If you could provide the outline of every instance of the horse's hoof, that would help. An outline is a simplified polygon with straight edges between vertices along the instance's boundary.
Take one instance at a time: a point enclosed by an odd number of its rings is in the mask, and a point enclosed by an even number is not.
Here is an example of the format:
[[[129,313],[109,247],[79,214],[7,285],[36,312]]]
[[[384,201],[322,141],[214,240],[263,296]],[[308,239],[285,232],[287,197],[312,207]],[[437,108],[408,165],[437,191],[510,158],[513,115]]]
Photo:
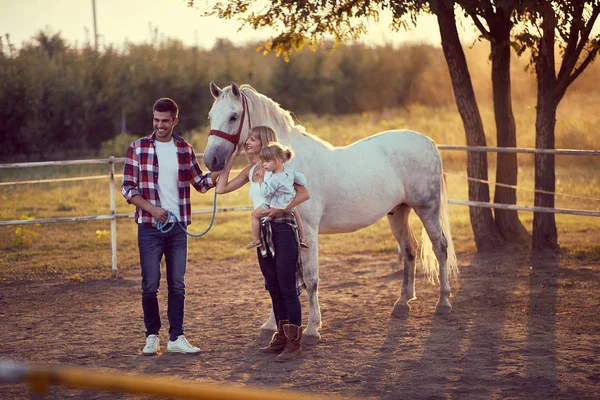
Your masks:
[[[264,345],[268,344],[271,340],[275,331],[271,330],[261,329],[258,336],[256,340],[257,345]]]
[[[311,335],[303,334],[302,339],[302,344],[307,345],[315,345],[319,342],[320,338],[320,334],[317,333],[317,335]]]
[[[260,329],[263,330],[271,331],[275,331],[279,328],[278,327],[276,323],[275,320],[269,320],[262,325],[261,325]]]
[[[396,305],[395,305],[391,315],[396,318],[406,318],[409,316],[410,310],[410,305],[398,304]]]
[[[438,304],[436,308],[435,315],[438,316],[446,316],[450,315],[452,311],[452,307],[449,305],[440,305]]]

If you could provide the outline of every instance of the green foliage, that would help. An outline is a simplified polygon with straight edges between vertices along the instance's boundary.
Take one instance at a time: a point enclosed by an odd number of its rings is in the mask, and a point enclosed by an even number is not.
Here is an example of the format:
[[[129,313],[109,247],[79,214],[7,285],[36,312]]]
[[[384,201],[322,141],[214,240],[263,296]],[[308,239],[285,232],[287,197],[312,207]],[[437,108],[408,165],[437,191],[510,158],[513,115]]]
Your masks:
[[[99,156],[102,158],[107,158],[111,156],[120,157],[124,156],[130,144],[137,139],[136,137],[127,133],[120,133],[114,137],[102,143],[100,147]]]
[[[577,259],[596,263],[600,262],[600,245],[593,245],[586,247],[581,247],[579,246],[567,249],[562,252],[566,257],[572,257]]]
[[[85,282],[84,281],[84,280],[80,275],[79,273],[76,273],[66,277],[66,279],[72,282],[81,283]]]
[[[556,78],[560,92],[554,95],[558,98],[562,97],[566,89],[595,59],[600,49],[600,35],[594,27],[600,14],[600,2],[596,0],[568,0],[566,1],[540,2],[530,1],[516,2],[514,17],[516,24],[513,34],[514,46],[519,56],[527,50],[530,54],[528,67],[534,66],[544,52],[543,43],[549,39],[550,46],[557,46],[561,59]]]
[[[396,19],[390,28],[397,29],[406,26],[406,20],[415,21],[415,15],[423,11],[426,3],[422,0],[396,1],[392,2],[382,1],[363,1],[347,0],[318,2],[314,1],[273,1],[266,8],[263,3],[250,0],[232,0],[227,2],[220,1],[212,2],[212,6],[207,3],[205,15],[216,16],[223,19],[238,19],[255,30],[267,27],[273,28],[277,32],[276,36],[259,47],[266,53],[273,52],[278,56],[282,55],[285,61],[289,61],[291,54],[299,51],[306,45],[313,50],[328,39],[332,37],[336,44],[359,39],[362,35],[367,33],[367,20],[379,22],[379,12],[389,8]],[[192,7],[195,1],[191,0],[187,3]]]
[[[111,234],[112,233],[108,230],[97,230],[95,231],[96,235],[96,240],[102,241],[105,240],[110,240]]]
[[[225,39],[219,40],[211,50],[183,46],[180,41],[153,39],[151,44],[127,44],[122,52],[110,47],[98,53],[88,44],[81,48],[69,47],[59,35],[41,31],[34,39],[18,50],[6,39],[0,42],[0,117],[10,129],[10,134],[0,136],[0,158],[2,162],[37,161],[114,155],[122,156],[132,139],[151,133],[151,106],[157,98],[166,96],[175,99],[181,110],[177,132],[186,135],[193,130],[206,130],[206,117],[213,100],[208,91],[208,82],[214,80],[222,85],[230,82],[249,83],[295,113],[353,113],[396,107],[416,102],[428,105],[446,105],[452,103],[451,87],[440,50],[426,45],[397,48],[389,46],[371,48],[358,44],[335,47],[337,43],[329,41],[314,51],[304,51],[288,63],[274,56],[266,57],[256,50],[257,44],[238,46]]]
[[[126,44],[121,51],[109,46],[98,53],[89,43],[80,48],[71,47],[57,34],[42,32],[18,50],[7,37],[0,38],[0,117],[8,130],[6,135],[0,135],[0,162],[34,161],[114,156],[123,156],[127,146],[133,139],[151,133],[151,105],[159,97],[168,96],[176,100],[181,110],[177,132],[194,140],[199,153],[205,142],[202,135],[207,129],[206,117],[213,100],[207,89],[209,81],[214,80],[222,86],[232,81],[250,84],[297,115],[351,114],[422,105],[432,107],[453,107],[454,99],[447,66],[441,49],[426,45],[369,47],[361,44],[340,45],[342,40],[352,39],[364,29],[355,17],[364,16],[377,21],[379,10],[375,7],[389,8],[394,14],[392,30],[408,26],[419,12],[428,12],[425,1],[371,2],[340,1],[332,5],[333,17],[324,13],[330,2],[273,2],[273,7],[256,10],[256,2],[238,0],[229,2],[214,2],[210,12],[224,18],[249,17],[243,22],[254,27],[273,26],[291,34],[260,46],[256,44],[238,46],[225,39],[218,40],[212,49],[186,47],[179,41],[154,37],[148,44]],[[481,51],[484,46],[466,51],[472,80],[480,103],[490,98],[488,49]],[[592,94],[600,90],[599,69],[586,63],[586,74],[569,81],[574,74],[566,75],[573,90]],[[535,81],[522,73],[523,65],[511,69],[513,101],[535,94]],[[586,47],[580,47],[583,57],[569,62],[580,68],[586,60],[592,61],[599,42],[592,35]],[[289,50],[298,53],[287,62],[280,57],[264,56],[263,51],[284,54]],[[530,35],[522,36],[523,43],[533,45],[534,28],[529,25]],[[535,57],[536,48],[516,47]],[[560,27],[562,33],[572,23],[567,19]],[[289,40],[289,49],[282,43]],[[281,21],[290,22],[288,28]]]
[[[27,225],[18,225],[15,230],[15,237],[13,243],[15,246],[20,247],[31,245],[33,242],[33,238],[39,234],[37,232],[25,227],[33,225],[36,226],[40,226],[40,224],[29,224]],[[24,220],[32,220],[36,217],[23,216],[19,219]]]

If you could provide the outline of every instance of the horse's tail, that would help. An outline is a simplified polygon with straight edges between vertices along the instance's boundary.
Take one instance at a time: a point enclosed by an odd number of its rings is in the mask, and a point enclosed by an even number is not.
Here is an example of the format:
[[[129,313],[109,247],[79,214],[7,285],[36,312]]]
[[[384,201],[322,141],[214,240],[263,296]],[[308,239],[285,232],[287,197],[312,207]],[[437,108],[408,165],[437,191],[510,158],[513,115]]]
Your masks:
[[[456,277],[458,274],[458,265],[453,242],[450,230],[448,210],[448,202],[445,179],[442,173],[441,180],[440,207],[440,220],[442,231],[447,243],[447,258],[446,263],[449,276]],[[420,255],[423,267],[429,282],[436,284],[439,280],[439,264],[433,249],[432,243],[427,233],[425,227],[422,230],[422,239]]]

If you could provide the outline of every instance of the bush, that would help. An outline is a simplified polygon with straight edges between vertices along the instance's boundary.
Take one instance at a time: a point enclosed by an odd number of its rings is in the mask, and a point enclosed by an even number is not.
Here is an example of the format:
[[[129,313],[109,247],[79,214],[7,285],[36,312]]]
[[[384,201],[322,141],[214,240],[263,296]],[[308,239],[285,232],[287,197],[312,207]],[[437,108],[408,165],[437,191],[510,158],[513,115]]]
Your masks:
[[[107,158],[113,156],[117,158],[125,156],[128,148],[131,143],[139,138],[133,135],[126,133],[121,133],[113,138],[106,141],[101,144],[98,156],[102,158]]]

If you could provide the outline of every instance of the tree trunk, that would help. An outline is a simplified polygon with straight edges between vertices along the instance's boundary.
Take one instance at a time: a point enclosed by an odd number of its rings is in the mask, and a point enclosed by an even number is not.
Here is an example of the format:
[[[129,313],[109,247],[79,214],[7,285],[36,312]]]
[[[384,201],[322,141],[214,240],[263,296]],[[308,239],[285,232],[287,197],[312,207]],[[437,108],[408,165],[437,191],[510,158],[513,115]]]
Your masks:
[[[551,99],[541,100],[538,98],[536,121],[536,148],[541,149],[554,149],[554,141],[556,110],[556,106]],[[537,250],[552,249],[556,249],[559,247],[557,237],[555,214],[534,212],[533,227],[532,248]],[[555,158],[554,154],[536,154],[535,159],[535,189],[551,193],[555,193]],[[555,204],[555,195],[535,192],[534,206],[554,208]]]
[[[511,103],[511,87],[510,64],[511,57],[510,38],[510,33],[512,26],[509,15],[505,15],[500,9],[488,22],[492,38],[491,43],[492,78],[493,96],[497,141],[498,147],[516,147],[516,126]],[[516,210],[494,209],[496,224],[501,234],[506,240],[516,243],[530,243],[530,236],[520,221]],[[497,157],[496,178],[497,183],[516,186],[518,169],[516,153],[498,153]],[[516,204],[516,189],[496,185],[494,195],[494,202],[504,204]]]
[[[447,6],[445,1],[431,1],[431,9],[437,17],[442,41],[442,46],[449,70],[457,106],[465,129],[467,145],[472,146],[486,146],[484,131],[464,53],[457,32],[453,5]],[[470,218],[476,245],[478,251],[487,251],[496,248],[504,243],[495,223],[490,208],[470,207]],[[468,177],[488,181],[487,156],[485,152],[468,152],[467,159],[467,171]],[[489,202],[490,198],[488,184],[469,180],[468,186],[469,201]]]
[[[535,62],[537,78],[536,145],[536,149],[554,149],[555,138],[556,111],[558,106],[557,85],[554,51],[554,32],[556,24],[556,18],[552,9],[548,7],[544,12],[542,26],[543,33],[540,44],[540,50]],[[534,205],[536,206],[553,208],[555,203],[554,199],[555,185],[555,154],[535,154],[535,189],[548,192],[553,194],[535,192]],[[554,213],[545,213],[535,212],[533,223],[532,248],[536,250],[557,249],[558,245],[555,218]]]

